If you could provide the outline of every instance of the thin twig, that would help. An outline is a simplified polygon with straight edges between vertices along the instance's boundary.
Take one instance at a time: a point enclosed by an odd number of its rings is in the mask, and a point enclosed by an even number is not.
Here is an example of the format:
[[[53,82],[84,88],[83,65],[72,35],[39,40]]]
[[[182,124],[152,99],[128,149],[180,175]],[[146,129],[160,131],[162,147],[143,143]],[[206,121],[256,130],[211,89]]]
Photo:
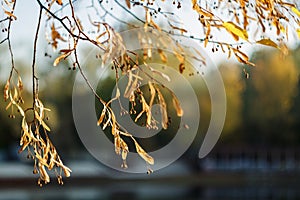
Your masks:
[[[43,9],[40,7],[39,13],[38,22],[35,35],[34,42],[33,54],[32,65],[32,83],[33,91],[32,89],[33,97],[33,108],[35,108],[35,101],[37,97],[38,93],[38,87],[37,83],[38,79],[36,75],[36,68],[35,70],[36,64],[36,58],[37,44],[39,32],[41,23],[42,13]]]
[[[13,21],[12,17],[9,17],[9,22],[7,30],[7,35],[8,47],[11,59],[11,69],[9,77],[9,81],[11,80],[13,73],[14,70],[18,75],[18,72],[15,67],[14,60],[14,56],[11,43],[10,36],[11,31],[12,19]],[[13,13],[16,5],[17,0],[15,0],[13,4],[12,10],[11,13]]]

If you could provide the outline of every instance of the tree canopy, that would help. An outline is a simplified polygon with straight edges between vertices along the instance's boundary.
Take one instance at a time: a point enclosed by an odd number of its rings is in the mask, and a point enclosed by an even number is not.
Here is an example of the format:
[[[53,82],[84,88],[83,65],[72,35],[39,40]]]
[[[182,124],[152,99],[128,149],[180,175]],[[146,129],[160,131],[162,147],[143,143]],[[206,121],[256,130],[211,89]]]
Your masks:
[[[24,88],[23,75],[19,70],[14,58],[15,52],[13,45],[12,29],[15,21],[19,20],[18,13],[21,8],[18,7],[19,0],[1,0],[2,9],[0,15],[1,32],[0,43],[9,53],[10,65],[11,69],[4,88],[4,98],[7,110],[11,110],[10,118],[19,117],[21,126],[20,151],[28,150],[28,156],[34,160],[34,173],[39,173],[40,177],[38,181],[40,185],[51,181],[46,169],[50,170],[60,168],[57,174],[58,182],[63,184],[61,170],[66,177],[70,176],[71,169],[64,165],[49,136],[50,128],[45,121],[47,114],[50,110],[44,106],[43,100],[39,96],[39,83],[37,59],[37,52],[41,49],[38,43],[40,37],[44,38],[48,46],[45,57],[53,56],[53,66],[59,66],[64,60],[68,60],[70,69],[79,71],[89,88],[101,105],[102,110],[99,116],[98,125],[104,129],[108,127],[114,139],[115,150],[117,154],[121,156],[124,162],[122,166],[126,168],[126,159],[129,148],[123,137],[128,137],[133,143],[138,154],[151,166],[155,161],[143,148],[130,133],[119,124],[111,107],[111,103],[118,100],[121,95],[129,99],[132,105],[140,104],[142,109],[137,113],[136,120],[145,114],[145,126],[153,130],[160,124],[164,130],[169,126],[167,107],[171,103],[178,117],[185,115],[180,102],[174,93],[170,93],[171,101],[167,100],[161,87],[156,85],[164,85],[153,77],[148,83],[149,95],[145,97],[139,85],[142,75],[149,76],[141,66],[145,66],[149,70],[168,80],[169,78],[164,72],[152,68],[150,63],[155,48],[162,63],[167,62],[168,58],[167,48],[173,49],[173,54],[178,62],[178,70],[181,74],[190,73],[187,69],[187,58],[198,60],[205,64],[205,57],[196,49],[187,49],[180,41],[180,37],[197,41],[201,45],[210,49],[214,52],[221,51],[230,58],[231,56],[244,65],[255,66],[243,50],[243,45],[264,45],[278,49],[285,57],[288,53],[288,42],[297,40],[300,36],[300,19],[299,2],[292,0],[236,0],[226,1],[222,0],[204,1],[193,0],[189,1],[139,0],[91,0],[87,1],[71,0],[36,0],[27,3],[38,5],[38,10],[26,11],[39,13],[35,30],[33,52],[31,60],[32,99],[25,103],[22,94]],[[94,56],[99,60],[99,67],[110,67],[115,74],[117,90],[115,96],[109,100],[104,100],[91,85],[83,69],[80,57],[82,46],[98,49]],[[135,39],[140,42],[142,51],[133,51],[124,46],[124,39],[116,29],[121,25],[126,25],[127,29],[138,28],[142,33]],[[151,111],[154,101],[161,105],[161,120],[157,121]],[[125,90],[122,95],[117,85],[121,75],[128,77]],[[190,20],[197,21],[196,33],[187,26]],[[157,34],[156,40],[146,35],[149,31]],[[278,68],[272,73],[285,73],[285,69]],[[244,68],[244,72],[247,78],[249,73]],[[287,71],[287,78],[293,72]]]

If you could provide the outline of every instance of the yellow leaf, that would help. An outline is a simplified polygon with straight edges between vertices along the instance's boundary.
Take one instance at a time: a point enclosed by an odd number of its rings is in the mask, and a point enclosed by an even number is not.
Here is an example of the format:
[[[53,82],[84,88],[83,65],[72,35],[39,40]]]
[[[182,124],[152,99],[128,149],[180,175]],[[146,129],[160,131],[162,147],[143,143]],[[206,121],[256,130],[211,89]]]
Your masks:
[[[299,27],[296,31],[299,38],[300,38],[300,29]]]
[[[264,45],[273,47],[278,48],[279,48],[277,44],[273,41],[272,40],[267,38],[268,39],[262,39],[256,42],[256,43]]]
[[[154,164],[154,160],[150,155],[146,153],[142,147],[134,140],[135,145],[137,153],[148,163],[152,165]]]
[[[293,13],[294,12],[297,16],[298,15],[299,18],[300,16],[300,12],[296,7],[292,7],[291,9]]]
[[[241,28],[235,24],[231,22],[224,22],[223,25],[224,28],[229,32],[245,40],[248,40],[248,35],[247,31]]]

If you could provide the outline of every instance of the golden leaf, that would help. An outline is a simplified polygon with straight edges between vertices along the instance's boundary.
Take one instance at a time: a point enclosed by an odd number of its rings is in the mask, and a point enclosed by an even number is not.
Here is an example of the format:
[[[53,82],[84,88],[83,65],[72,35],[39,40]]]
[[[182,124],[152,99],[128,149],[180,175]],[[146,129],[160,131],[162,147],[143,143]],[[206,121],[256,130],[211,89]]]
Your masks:
[[[167,81],[170,82],[171,81],[170,77],[166,74],[149,66],[146,64],[147,63],[143,63],[148,67],[149,67],[150,71],[155,74],[158,74],[159,75]]]
[[[41,177],[41,178],[45,183],[49,183],[50,182],[50,178],[47,172],[46,171],[45,166],[40,163],[39,164],[39,170]]]
[[[4,99],[6,102],[9,98],[9,87],[10,83],[7,79],[7,81],[4,88]]]
[[[103,121],[104,117],[106,113],[106,105],[103,109],[101,114],[97,123],[98,127]]]
[[[186,30],[186,29],[178,27],[173,25],[169,22],[169,24],[171,27],[172,28],[176,30],[178,30],[182,33],[181,34],[189,32]]]
[[[243,39],[248,41],[248,35],[247,31],[241,28],[232,22],[224,22],[223,25],[224,28],[229,32]]]
[[[180,104],[180,102],[174,93],[172,93],[172,101],[177,113],[177,116],[181,117],[182,115],[183,117],[183,113],[184,113],[182,108]]]
[[[204,47],[206,47],[208,42],[209,36],[211,31],[211,27],[209,22],[207,25],[207,29],[204,43]]]
[[[151,109],[151,108],[153,104],[155,97],[155,93],[156,95],[155,89],[151,82],[149,81],[148,83],[151,96],[151,98],[149,103],[150,111]]]
[[[52,41],[52,45],[53,49],[56,49],[58,44],[58,41],[57,40],[65,41],[65,40],[56,29],[54,23],[51,25],[51,36],[53,43]]]
[[[18,81],[17,85],[20,91],[24,90],[23,89],[23,84],[22,80],[20,76],[18,76]]]
[[[249,57],[244,53],[240,51],[241,50],[235,48],[231,48],[238,61],[241,63],[253,66],[255,66],[255,64],[249,61]]]
[[[296,31],[299,38],[300,38],[300,29],[299,27]]]
[[[166,63],[167,61],[167,57],[163,50],[162,49],[158,49],[158,52],[162,61],[162,62]]]
[[[294,12],[297,16],[298,15],[299,18],[300,16],[300,12],[297,8],[293,6],[291,9],[293,13]]]
[[[268,39],[262,39],[256,42],[256,43],[264,45],[273,47],[278,48],[279,48],[277,44],[273,41],[271,39],[267,38]]]
[[[198,5],[197,0],[192,0],[193,9],[199,14],[209,18],[212,18],[214,16],[213,13],[210,12],[205,10]]]
[[[151,26],[152,26],[159,31],[161,31],[161,29],[158,24],[155,23],[152,19],[152,17],[150,21]]]
[[[50,132],[50,129],[42,119],[39,115],[37,111],[35,111],[35,116],[36,118],[40,123],[43,127],[44,128],[48,131]]]
[[[167,105],[163,96],[159,89],[157,88],[158,99],[159,101],[160,109],[162,117],[162,127],[163,129],[167,129],[168,125],[168,118],[167,109]]]
[[[71,172],[71,168],[70,170],[69,168],[65,166],[61,166],[63,170],[64,174],[66,177],[70,177],[72,170]]]
[[[152,165],[154,164],[154,159],[144,151],[144,149],[134,140],[135,145],[137,153],[148,163]]]
[[[64,5],[63,4],[62,0],[56,0],[56,3],[60,5]]]

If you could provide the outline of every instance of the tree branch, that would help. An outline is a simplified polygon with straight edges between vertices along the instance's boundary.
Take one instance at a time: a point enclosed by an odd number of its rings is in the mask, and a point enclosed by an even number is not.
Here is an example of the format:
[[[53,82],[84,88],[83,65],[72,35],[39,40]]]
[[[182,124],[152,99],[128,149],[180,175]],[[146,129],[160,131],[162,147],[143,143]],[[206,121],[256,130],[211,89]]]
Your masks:
[[[36,68],[35,70],[36,62],[36,56],[37,46],[38,38],[40,27],[41,22],[42,14],[43,9],[40,7],[39,13],[38,22],[35,35],[34,42],[33,56],[32,63],[32,83],[33,105],[33,110],[35,107],[35,101],[37,97],[38,93],[38,79],[36,75]]]

